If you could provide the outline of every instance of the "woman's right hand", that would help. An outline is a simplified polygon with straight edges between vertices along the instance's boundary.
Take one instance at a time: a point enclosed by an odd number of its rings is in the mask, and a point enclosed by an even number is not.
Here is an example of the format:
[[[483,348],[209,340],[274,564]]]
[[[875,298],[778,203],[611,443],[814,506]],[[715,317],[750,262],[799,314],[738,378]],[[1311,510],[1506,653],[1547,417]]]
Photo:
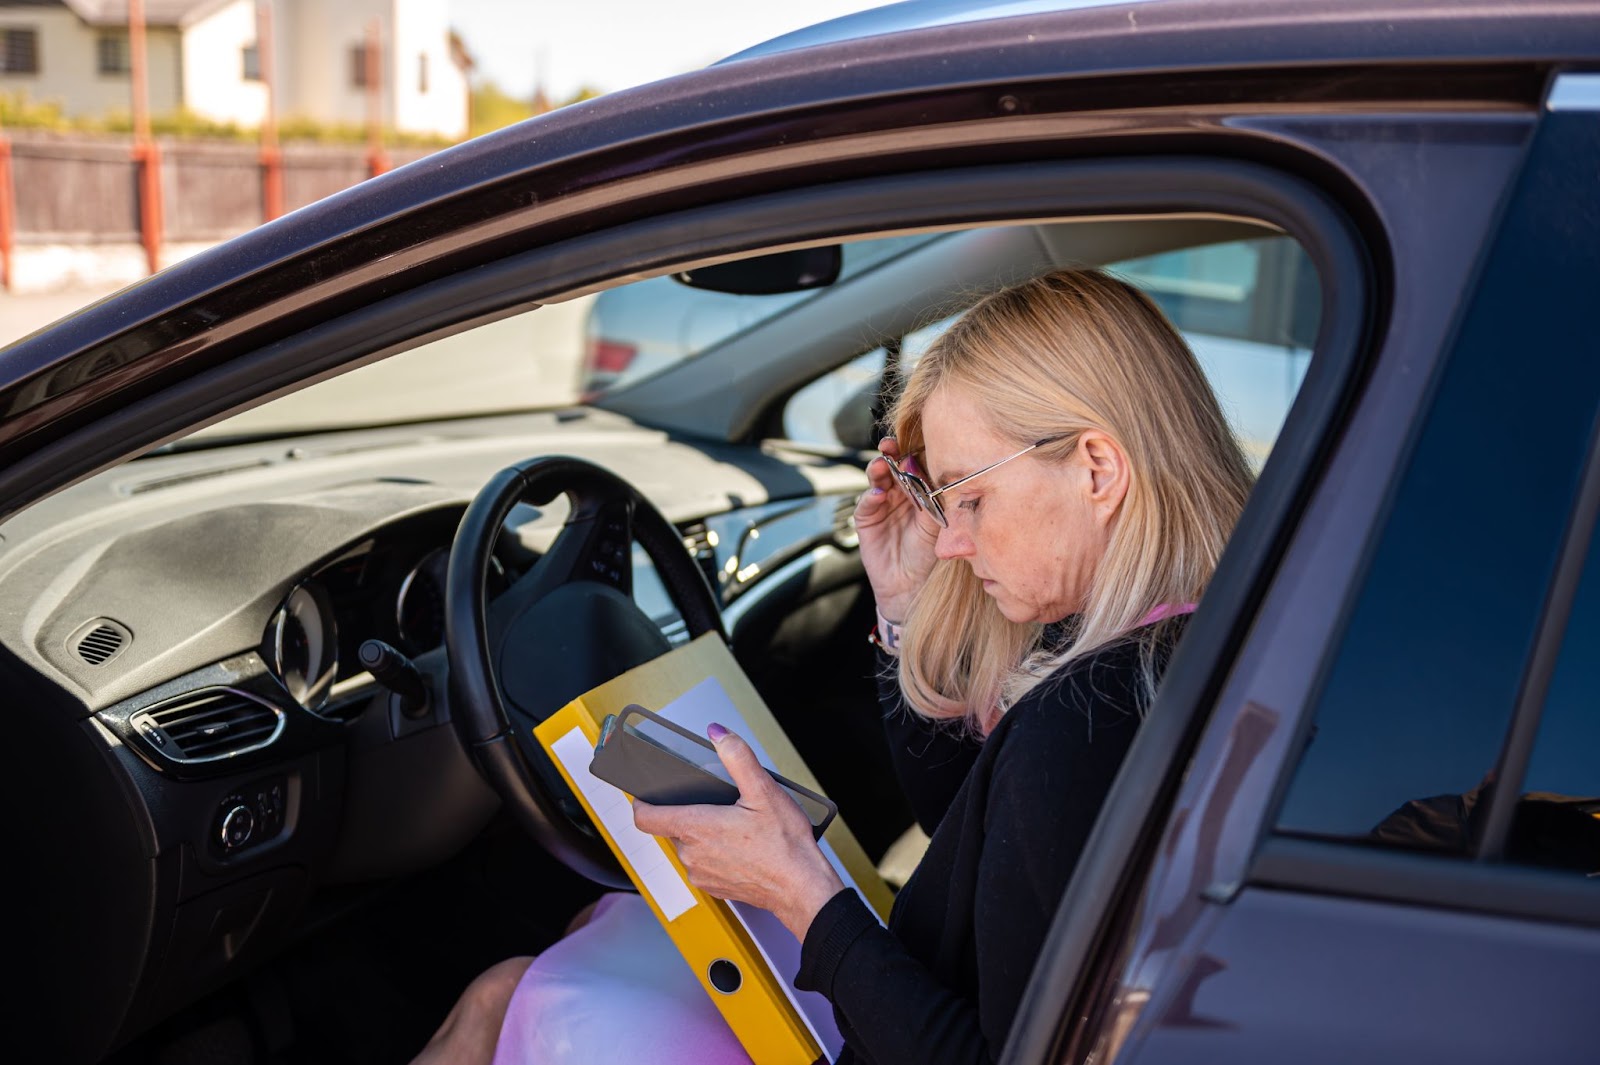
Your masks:
[[[879,611],[887,620],[898,623],[905,620],[911,600],[926,580],[936,560],[934,546],[940,529],[934,519],[915,504],[897,484],[887,463],[878,457],[866,467],[871,486],[858,502],[854,515],[862,559]],[[878,449],[913,472],[920,472],[903,460],[894,437],[884,437]]]

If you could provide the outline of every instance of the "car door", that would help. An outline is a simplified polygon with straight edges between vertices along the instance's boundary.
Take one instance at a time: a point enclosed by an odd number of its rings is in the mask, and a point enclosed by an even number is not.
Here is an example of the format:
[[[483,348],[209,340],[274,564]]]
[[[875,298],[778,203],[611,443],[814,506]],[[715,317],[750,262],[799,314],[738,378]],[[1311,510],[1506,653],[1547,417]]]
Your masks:
[[[1169,820],[1122,868],[1104,860],[1117,838],[1103,830],[1069,893],[1008,1055],[1009,1060],[1234,1061],[1592,1061],[1600,1031],[1588,1001],[1600,958],[1600,725],[1593,708],[1594,529],[1600,479],[1594,448],[1600,390],[1588,305],[1600,287],[1600,217],[1576,205],[1591,200],[1600,136],[1600,78],[1557,76],[1492,205],[1471,218],[1452,206],[1458,249],[1397,237],[1390,320],[1364,391],[1189,763],[1167,764],[1185,775]],[[1429,205],[1404,193],[1412,173],[1368,180],[1389,219],[1425,219]],[[1468,252],[1469,273],[1416,273],[1430,254]],[[1192,680],[1194,637],[1175,660],[1163,700]],[[1423,162],[1430,198],[1461,190]],[[1098,910],[1087,902],[1122,874],[1122,895]],[[1120,780],[1109,806],[1135,799],[1132,781]],[[1229,595],[1227,558],[1211,595]],[[1145,771],[1136,751],[1124,775]],[[1054,1017],[1042,999],[1056,990]]]

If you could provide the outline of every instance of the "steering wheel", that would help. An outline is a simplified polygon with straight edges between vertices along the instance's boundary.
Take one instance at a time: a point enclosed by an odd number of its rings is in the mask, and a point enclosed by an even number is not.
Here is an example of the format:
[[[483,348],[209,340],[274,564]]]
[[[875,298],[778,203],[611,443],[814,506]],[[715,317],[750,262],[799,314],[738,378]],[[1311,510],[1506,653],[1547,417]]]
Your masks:
[[[580,874],[606,886],[628,886],[627,878],[533,734],[531,729],[583,692],[671,649],[667,639],[632,599],[631,546],[635,539],[646,551],[692,638],[711,631],[724,636],[718,604],[705,577],[671,524],[632,485],[597,465],[571,456],[527,459],[494,475],[469,505],[456,532],[448,564],[445,598],[445,626],[452,723],[485,777],[524,828],[550,853]],[[565,524],[547,553],[491,605],[486,604],[485,582],[495,542],[513,508],[521,502],[543,507],[564,493],[572,507]]]

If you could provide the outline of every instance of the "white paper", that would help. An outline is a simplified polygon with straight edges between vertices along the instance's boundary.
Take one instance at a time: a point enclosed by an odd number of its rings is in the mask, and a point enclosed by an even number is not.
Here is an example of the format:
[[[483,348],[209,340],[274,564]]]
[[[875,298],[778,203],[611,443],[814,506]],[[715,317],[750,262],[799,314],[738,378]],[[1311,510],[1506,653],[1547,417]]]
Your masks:
[[[594,755],[593,746],[579,728],[574,728],[553,742],[550,748],[642,882],[643,887],[670,922],[697,905],[697,901],[669,856],[663,841],[640,831],[634,826],[632,806],[624,792],[590,773],[589,765]]]

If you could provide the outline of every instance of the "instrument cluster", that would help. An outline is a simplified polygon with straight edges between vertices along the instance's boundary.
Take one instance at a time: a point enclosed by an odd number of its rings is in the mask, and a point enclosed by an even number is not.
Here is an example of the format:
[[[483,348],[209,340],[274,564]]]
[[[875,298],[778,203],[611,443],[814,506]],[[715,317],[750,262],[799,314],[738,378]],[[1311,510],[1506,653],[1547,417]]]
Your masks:
[[[272,673],[296,702],[310,711],[323,711],[339,685],[364,673],[357,655],[362,641],[379,638],[412,657],[437,649],[444,640],[445,586],[449,552],[448,539],[404,537],[386,541],[375,539],[362,543],[298,582],[281,601],[264,632],[262,653]],[[491,599],[509,584],[500,561],[491,559],[488,594]]]

